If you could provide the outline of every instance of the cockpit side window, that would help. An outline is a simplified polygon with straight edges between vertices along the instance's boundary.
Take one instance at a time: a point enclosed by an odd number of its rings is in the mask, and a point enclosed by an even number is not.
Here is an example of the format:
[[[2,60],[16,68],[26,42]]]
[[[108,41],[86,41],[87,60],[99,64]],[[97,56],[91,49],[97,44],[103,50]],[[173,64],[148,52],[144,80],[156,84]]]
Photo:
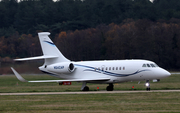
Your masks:
[[[146,67],[146,63],[145,65],[144,63],[142,67]]]
[[[147,67],[151,67],[148,63],[147,66]]]

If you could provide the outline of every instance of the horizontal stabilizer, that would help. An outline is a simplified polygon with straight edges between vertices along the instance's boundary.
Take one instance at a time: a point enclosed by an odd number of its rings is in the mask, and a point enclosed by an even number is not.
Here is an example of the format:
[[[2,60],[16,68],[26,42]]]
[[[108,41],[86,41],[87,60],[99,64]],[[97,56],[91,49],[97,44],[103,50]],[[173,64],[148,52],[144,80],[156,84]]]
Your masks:
[[[18,61],[22,61],[31,60],[44,59],[57,58],[59,57],[57,56],[50,56],[48,55],[44,56],[46,55],[42,56],[32,57],[27,58],[15,59],[13,60]]]
[[[11,67],[11,68],[15,75],[20,81],[25,82],[58,82],[56,83],[63,82],[68,82],[66,81],[73,82],[82,82],[87,81],[85,82],[90,81],[106,81],[111,79],[107,78],[102,78],[88,79],[77,79],[63,80],[44,80],[32,81],[28,81],[23,78],[18,72]]]

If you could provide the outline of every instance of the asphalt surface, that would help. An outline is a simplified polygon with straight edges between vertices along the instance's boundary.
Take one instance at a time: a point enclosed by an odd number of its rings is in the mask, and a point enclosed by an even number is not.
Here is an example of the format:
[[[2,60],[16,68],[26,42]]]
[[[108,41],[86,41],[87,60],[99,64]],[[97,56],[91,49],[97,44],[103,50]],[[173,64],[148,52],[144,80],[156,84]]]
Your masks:
[[[94,91],[80,92],[37,92],[23,93],[0,93],[0,95],[54,95],[69,94],[103,94],[110,93],[108,94],[117,93],[142,93],[157,92],[180,92],[180,90],[155,90],[147,91],[143,90],[145,91]]]

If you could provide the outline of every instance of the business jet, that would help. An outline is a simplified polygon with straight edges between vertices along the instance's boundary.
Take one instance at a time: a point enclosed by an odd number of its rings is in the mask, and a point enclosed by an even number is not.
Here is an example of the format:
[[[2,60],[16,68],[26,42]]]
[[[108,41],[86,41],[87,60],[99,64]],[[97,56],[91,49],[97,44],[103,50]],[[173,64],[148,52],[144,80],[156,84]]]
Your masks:
[[[90,83],[109,84],[106,89],[108,91],[113,91],[114,89],[114,83],[119,83],[131,81],[146,81],[146,90],[150,90],[149,80],[154,80],[152,81],[156,82],[163,78],[167,77],[171,75],[169,72],[164,69],[159,67],[158,65],[151,61],[145,60],[115,60],[93,61],[83,61],[77,62],[68,60],[58,49],[52,41],[52,40],[47,36],[51,34],[48,32],[42,32],[38,34],[43,54],[42,56],[32,57],[27,58],[15,59],[15,61],[22,61],[29,60],[44,59],[44,64],[38,68],[43,72],[49,74],[55,77],[61,78],[61,80],[46,80],[28,81],[23,78],[15,69],[11,67],[12,70],[18,79],[23,82],[56,82],[60,84],[64,83],[65,82],[82,82],[82,85],[81,90],[84,91],[89,91],[89,87],[85,84]]]

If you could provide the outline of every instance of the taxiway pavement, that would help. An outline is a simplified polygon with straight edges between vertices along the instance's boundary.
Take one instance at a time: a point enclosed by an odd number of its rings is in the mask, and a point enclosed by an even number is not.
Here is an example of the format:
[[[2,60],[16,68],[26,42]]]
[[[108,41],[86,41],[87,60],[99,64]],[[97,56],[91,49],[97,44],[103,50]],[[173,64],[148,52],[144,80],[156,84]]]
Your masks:
[[[108,94],[117,93],[142,93],[157,92],[180,92],[180,90],[154,90],[148,91],[142,90],[144,91],[139,90],[139,91],[134,90],[132,91],[94,91],[80,92],[36,92],[22,93],[0,93],[0,95],[54,95],[69,94],[101,94],[110,93]]]

